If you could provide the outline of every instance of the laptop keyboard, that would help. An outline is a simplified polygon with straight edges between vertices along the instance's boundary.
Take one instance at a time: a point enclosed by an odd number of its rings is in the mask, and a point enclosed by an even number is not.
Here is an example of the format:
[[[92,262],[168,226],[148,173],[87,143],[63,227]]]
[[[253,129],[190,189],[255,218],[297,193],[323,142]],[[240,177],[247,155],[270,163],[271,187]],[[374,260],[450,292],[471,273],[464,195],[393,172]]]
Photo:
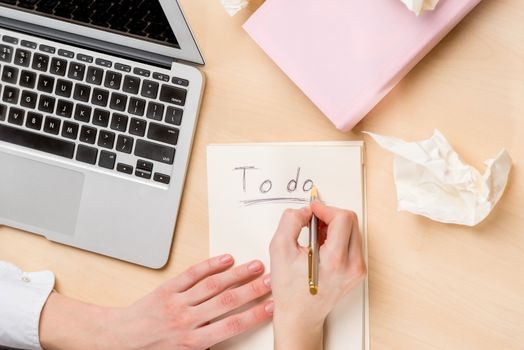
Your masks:
[[[63,19],[79,24],[98,28],[154,41],[172,46],[179,47],[177,40],[170,26],[158,0],[69,0],[65,1],[57,0],[0,0],[0,4],[4,4],[25,11],[47,16],[52,18]]]
[[[189,81],[172,75],[169,71],[99,54],[90,55],[87,51],[63,45],[48,45],[40,39],[26,36],[2,35],[0,30],[0,141],[6,142],[72,160],[79,163],[97,168],[164,184],[169,184],[183,116]]]

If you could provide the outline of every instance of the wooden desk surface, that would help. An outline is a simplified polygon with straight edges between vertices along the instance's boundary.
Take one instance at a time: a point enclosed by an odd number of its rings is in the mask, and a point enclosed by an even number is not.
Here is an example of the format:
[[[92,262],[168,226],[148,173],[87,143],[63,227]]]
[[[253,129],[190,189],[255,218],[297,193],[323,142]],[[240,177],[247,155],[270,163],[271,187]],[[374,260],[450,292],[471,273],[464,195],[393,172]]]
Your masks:
[[[367,142],[371,347],[378,349],[524,349],[524,2],[508,0],[484,1],[459,25],[350,133],[339,132],[241,29],[241,25],[261,0],[253,2],[249,9],[230,19],[216,0],[210,1],[181,0],[182,4],[206,58],[207,85],[170,262],[162,271],[151,270],[50,242],[41,237],[0,226],[0,259],[14,262],[26,270],[50,269],[56,273],[58,290],[64,294],[94,303],[117,306],[129,304],[168,278],[208,256],[206,145],[210,143],[319,140],[354,140],[363,138],[359,131],[367,130],[412,140],[428,138],[436,127],[440,129],[466,160],[483,170],[482,160],[494,157],[502,147],[508,149],[515,163],[506,193],[492,214],[477,228],[441,224],[403,212],[398,214],[392,174],[392,157],[372,142]]]

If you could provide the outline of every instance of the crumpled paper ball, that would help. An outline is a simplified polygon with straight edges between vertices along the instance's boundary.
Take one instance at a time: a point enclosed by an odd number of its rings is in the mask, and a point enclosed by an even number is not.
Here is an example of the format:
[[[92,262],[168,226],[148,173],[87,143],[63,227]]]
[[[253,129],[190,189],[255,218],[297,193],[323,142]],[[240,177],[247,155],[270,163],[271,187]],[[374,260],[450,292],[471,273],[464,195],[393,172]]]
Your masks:
[[[395,155],[393,169],[394,179],[397,192],[397,201],[398,209],[427,217],[435,221],[472,226],[479,224],[488,216],[502,196],[507,184],[512,162],[507,150],[501,150],[496,157],[485,161],[486,169],[483,175],[471,165],[466,164],[448,142],[442,133],[436,129],[432,137],[423,141],[409,142],[397,138],[383,136],[367,132],[380,146]]]
[[[425,11],[434,9],[439,1],[440,0],[401,0],[407,7],[409,9],[414,12],[417,16],[424,12]]]
[[[227,13],[231,16],[235,15],[238,11],[244,8],[249,4],[249,0],[220,0],[225,9]]]

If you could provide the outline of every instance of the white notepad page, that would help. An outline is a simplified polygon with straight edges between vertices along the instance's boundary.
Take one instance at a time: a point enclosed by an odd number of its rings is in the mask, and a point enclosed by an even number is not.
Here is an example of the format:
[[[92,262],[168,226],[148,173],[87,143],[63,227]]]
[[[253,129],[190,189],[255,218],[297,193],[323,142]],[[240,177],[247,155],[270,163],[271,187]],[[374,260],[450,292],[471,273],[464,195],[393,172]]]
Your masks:
[[[269,273],[269,245],[283,211],[287,208],[299,208],[307,204],[312,183],[317,186],[321,200],[330,205],[353,210],[358,215],[360,228],[366,245],[363,142],[318,142],[312,143],[250,144],[210,145],[207,150],[210,250],[211,256],[227,253],[234,255],[237,265],[255,259],[262,259]],[[325,339],[325,350],[361,350],[369,349],[367,281],[356,288],[337,306],[326,322]],[[267,350],[273,348],[273,327],[269,324],[212,348],[215,350]],[[367,261],[367,250],[364,246],[365,254]]]

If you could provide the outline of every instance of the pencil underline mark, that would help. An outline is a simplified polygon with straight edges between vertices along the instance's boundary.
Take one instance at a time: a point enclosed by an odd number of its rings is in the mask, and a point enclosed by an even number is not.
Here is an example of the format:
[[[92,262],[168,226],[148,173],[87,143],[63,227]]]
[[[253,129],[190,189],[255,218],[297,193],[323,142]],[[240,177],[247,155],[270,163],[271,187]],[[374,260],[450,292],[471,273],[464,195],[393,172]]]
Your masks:
[[[300,203],[305,203],[305,204],[309,203],[309,200],[305,198],[287,197],[278,197],[274,198],[255,199],[251,200],[243,200],[239,202],[245,206],[260,205],[264,204],[279,203],[287,203],[291,204]]]

